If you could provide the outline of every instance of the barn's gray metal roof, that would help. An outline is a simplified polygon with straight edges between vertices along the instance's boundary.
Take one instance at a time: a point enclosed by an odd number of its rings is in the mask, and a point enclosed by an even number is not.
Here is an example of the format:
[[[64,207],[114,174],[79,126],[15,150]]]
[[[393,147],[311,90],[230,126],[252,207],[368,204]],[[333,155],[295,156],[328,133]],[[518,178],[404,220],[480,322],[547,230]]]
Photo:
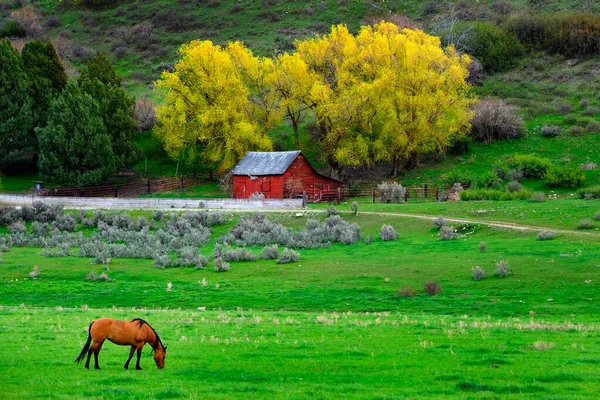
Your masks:
[[[301,152],[299,151],[284,151],[282,152],[247,152],[244,157],[236,166],[232,171],[233,175],[249,175],[254,176],[275,175],[279,175],[284,173]]]

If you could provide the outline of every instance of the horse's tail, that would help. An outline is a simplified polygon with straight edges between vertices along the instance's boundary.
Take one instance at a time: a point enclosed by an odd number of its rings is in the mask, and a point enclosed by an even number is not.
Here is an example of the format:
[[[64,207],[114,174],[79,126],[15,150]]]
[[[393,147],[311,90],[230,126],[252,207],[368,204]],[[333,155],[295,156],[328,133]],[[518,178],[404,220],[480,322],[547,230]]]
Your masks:
[[[91,330],[92,326],[95,321],[92,321],[89,326],[88,334],[88,338],[80,354],[76,359],[75,361],[78,365],[85,357],[88,350],[89,350],[92,339],[91,334]]]

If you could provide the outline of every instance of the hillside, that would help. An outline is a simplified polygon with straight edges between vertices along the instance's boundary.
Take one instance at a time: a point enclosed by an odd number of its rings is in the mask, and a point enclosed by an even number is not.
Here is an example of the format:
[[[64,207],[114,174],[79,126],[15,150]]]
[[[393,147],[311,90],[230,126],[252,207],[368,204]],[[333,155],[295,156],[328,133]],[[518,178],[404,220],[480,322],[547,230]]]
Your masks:
[[[125,78],[125,88],[136,97],[149,97],[156,102],[162,101],[152,88],[161,71],[170,68],[177,59],[177,49],[182,43],[198,38],[211,40],[219,44],[237,40],[242,41],[257,54],[264,56],[293,49],[294,40],[328,32],[330,25],[344,23],[354,32],[363,24],[385,19],[432,31],[451,15],[464,20],[501,21],[506,15],[525,12],[600,11],[600,5],[592,1],[459,1],[442,5],[437,2],[372,0],[368,1],[245,1],[223,0],[193,1],[117,1],[114,7],[95,9],[68,6],[57,0],[34,1],[45,36],[55,41],[57,49],[66,61],[72,74],[97,51],[107,52],[115,61],[118,70]],[[598,137],[600,62],[597,58],[576,60],[561,56],[530,51],[515,68],[506,72],[485,75],[481,85],[472,89],[480,97],[492,96],[518,106],[524,118],[529,135],[522,139],[488,145],[473,143],[465,154],[449,155],[442,160],[425,160],[418,169],[401,173],[397,180],[409,184],[444,182],[450,170],[468,170],[475,177],[492,170],[492,166],[508,154],[531,153],[546,157],[556,164],[571,166],[597,162],[599,158]],[[161,152],[153,138],[147,134],[140,137],[139,142],[145,151],[154,174],[173,174],[176,168]],[[302,127],[304,151],[315,164],[325,167],[318,148],[309,133],[309,123]],[[276,148],[289,148],[292,143],[287,126],[273,133]],[[557,137],[547,138],[538,135],[543,124],[560,126],[562,134]],[[13,3],[0,6],[0,27],[7,23],[14,8]],[[365,175],[365,179],[384,179],[388,173],[387,167],[383,166]],[[599,183],[597,170],[585,171],[587,183]],[[524,182],[531,189],[547,190],[540,181]],[[139,164],[135,169],[142,172],[146,165]]]

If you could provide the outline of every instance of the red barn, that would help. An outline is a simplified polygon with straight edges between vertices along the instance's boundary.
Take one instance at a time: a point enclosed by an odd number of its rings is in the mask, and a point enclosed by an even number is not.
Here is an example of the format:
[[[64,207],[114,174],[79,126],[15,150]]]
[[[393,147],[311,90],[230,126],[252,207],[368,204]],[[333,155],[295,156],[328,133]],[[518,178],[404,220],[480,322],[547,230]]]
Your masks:
[[[233,198],[248,198],[255,193],[262,193],[265,198],[273,198],[296,197],[306,192],[308,199],[315,201],[336,199],[338,189],[342,186],[341,182],[324,176],[314,170],[300,151],[288,151],[284,152],[248,152],[232,171],[233,177]]]

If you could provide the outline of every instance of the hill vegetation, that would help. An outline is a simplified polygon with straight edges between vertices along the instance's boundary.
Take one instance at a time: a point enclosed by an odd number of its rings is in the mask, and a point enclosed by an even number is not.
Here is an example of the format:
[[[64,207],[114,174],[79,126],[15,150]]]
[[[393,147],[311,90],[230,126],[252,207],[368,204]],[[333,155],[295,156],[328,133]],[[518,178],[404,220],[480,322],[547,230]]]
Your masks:
[[[599,183],[596,165],[598,154],[595,136],[598,129],[599,104],[597,94],[598,70],[598,50],[594,44],[599,34],[598,3],[590,1],[459,1],[446,3],[413,1],[338,1],[302,2],[178,1],[173,6],[161,1],[118,1],[99,4],[92,1],[73,3],[48,0],[31,2],[32,10],[21,2],[4,4],[1,11],[2,36],[51,38],[70,75],[77,74],[77,70],[98,51],[103,51],[116,61],[117,71],[125,77],[123,85],[130,94],[162,103],[162,95],[151,88],[162,71],[173,69],[179,45],[193,39],[212,40],[215,44],[224,45],[229,41],[241,41],[258,56],[271,56],[293,50],[295,40],[328,33],[332,24],[345,23],[351,32],[357,32],[361,25],[376,23],[386,18],[402,27],[420,28],[441,37],[444,44],[454,44],[457,50],[467,52],[478,60],[471,69],[472,93],[483,99],[490,97],[518,107],[513,114],[524,119],[523,129],[506,141],[487,144],[460,142],[445,155],[431,154],[423,158],[414,170],[402,170],[397,179],[408,184],[425,182],[439,184],[458,179],[475,183],[490,180],[485,175],[504,168],[510,170],[509,161],[514,154],[540,154],[554,164],[571,170],[584,166],[585,180],[567,178],[568,184],[525,176],[522,184],[532,190],[568,192],[573,182],[583,185]],[[177,171],[177,167],[169,162],[159,143],[147,132],[136,138],[148,160],[136,165],[136,171]],[[314,116],[299,126],[299,144],[313,163],[324,167],[323,150],[315,138]],[[291,126],[284,125],[269,132],[276,149],[295,148]],[[389,177],[391,165],[368,175],[366,179]],[[350,169],[346,175],[360,177],[362,172]],[[466,168],[471,176],[459,176]]]

